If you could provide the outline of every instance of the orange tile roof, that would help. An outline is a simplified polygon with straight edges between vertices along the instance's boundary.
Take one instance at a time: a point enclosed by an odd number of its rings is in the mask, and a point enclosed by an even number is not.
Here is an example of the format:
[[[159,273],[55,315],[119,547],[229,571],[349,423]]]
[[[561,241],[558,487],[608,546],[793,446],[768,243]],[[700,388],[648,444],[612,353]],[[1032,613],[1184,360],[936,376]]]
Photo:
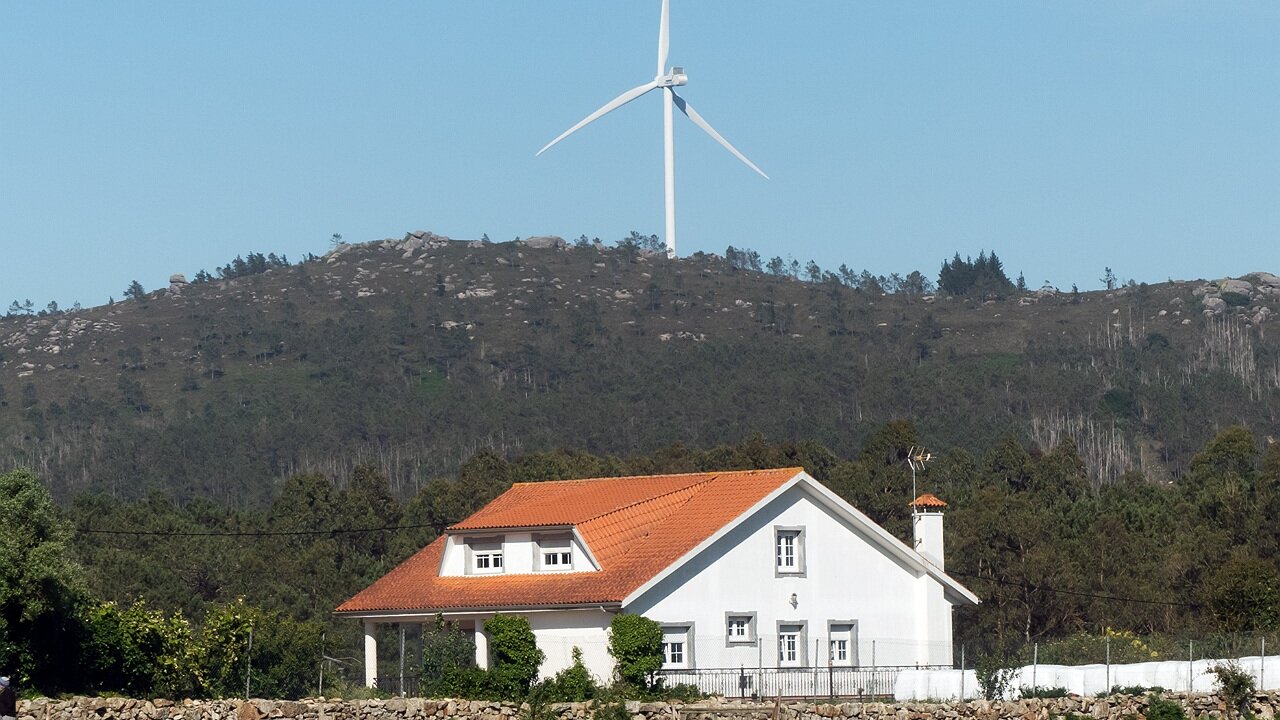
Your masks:
[[[947,507],[947,503],[938,498],[934,495],[930,493],[923,493],[910,504],[911,507],[920,507],[943,508]]]
[[[438,573],[447,536],[440,537],[337,608],[337,612],[350,613],[403,610],[434,611],[474,608],[530,607],[617,603],[803,470],[798,468],[520,483],[465,520],[449,528],[448,532],[574,525],[601,567],[599,571],[583,572],[440,577]]]

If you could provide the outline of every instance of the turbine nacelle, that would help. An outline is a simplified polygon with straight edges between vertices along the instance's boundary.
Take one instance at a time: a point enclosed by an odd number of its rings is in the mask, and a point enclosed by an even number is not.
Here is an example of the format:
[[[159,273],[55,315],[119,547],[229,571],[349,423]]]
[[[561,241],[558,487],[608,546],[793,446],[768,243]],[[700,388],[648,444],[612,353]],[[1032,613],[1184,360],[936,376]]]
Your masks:
[[[673,67],[664,75],[658,76],[655,81],[659,87],[670,87],[683,86],[688,83],[688,77],[683,67]]]

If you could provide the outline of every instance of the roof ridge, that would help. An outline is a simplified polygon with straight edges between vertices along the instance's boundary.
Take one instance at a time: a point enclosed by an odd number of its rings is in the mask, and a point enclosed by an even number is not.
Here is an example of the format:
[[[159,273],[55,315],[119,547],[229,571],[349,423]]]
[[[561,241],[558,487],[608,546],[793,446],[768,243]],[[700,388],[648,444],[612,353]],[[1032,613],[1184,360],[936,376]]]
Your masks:
[[[530,481],[520,481],[512,483],[512,487],[527,485],[543,485],[561,483],[588,482],[603,480],[620,480],[688,477],[701,475],[718,476],[729,474],[756,474],[781,471],[804,471],[803,466],[786,466],[782,467],[729,470],[696,471],[681,473],[667,473],[593,477],[587,478],[568,478],[552,480]]]

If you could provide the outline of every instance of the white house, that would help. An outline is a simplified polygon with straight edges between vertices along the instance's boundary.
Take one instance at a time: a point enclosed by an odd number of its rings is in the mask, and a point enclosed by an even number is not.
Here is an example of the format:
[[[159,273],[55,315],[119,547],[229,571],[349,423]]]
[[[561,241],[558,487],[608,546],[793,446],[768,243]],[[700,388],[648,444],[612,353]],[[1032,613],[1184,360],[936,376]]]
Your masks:
[[[336,613],[364,621],[366,682],[377,683],[375,623],[428,623],[439,613],[474,633],[478,665],[488,664],[484,620],[498,612],[527,616],[545,656],[544,677],[570,664],[573,647],[581,648],[588,668],[601,679],[611,676],[612,662],[607,650],[608,629],[614,613],[638,613],[660,622],[664,631],[665,670],[678,682],[694,682],[725,693],[809,694],[809,683],[836,694],[836,671],[875,667],[952,665],[952,607],[979,602],[976,596],[943,572],[943,502],[927,494],[913,502],[914,548],[902,543],[799,468],[519,483],[339,607]],[[865,679],[851,678],[838,695],[864,691]]]

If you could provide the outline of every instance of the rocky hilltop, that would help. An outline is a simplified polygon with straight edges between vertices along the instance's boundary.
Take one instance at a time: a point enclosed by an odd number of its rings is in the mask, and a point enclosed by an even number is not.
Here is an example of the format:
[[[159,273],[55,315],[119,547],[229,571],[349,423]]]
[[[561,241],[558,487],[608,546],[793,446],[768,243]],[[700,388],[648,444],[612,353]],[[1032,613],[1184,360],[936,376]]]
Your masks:
[[[484,446],[507,452],[564,446],[606,453],[645,451],[676,442],[708,446],[759,431],[772,438],[810,438],[847,450],[889,419],[912,419],[934,445],[982,448],[1010,433],[1046,445],[1075,440],[1098,484],[1129,476],[1174,480],[1192,453],[1223,425],[1245,421],[1264,435],[1274,433],[1280,350],[1265,329],[1280,304],[1280,278],[1264,271],[1233,279],[1133,285],[1106,292],[1074,293],[1047,287],[998,299],[871,293],[833,281],[811,282],[742,269],[713,254],[671,261],[659,253],[544,237],[496,244],[415,232],[398,239],[338,245],[322,256],[229,278],[172,276],[168,287],[109,305],[73,312],[0,318],[0,466],[31,465],[64,497],[89,489],[131,496],[154,491],[180,496],[266,497],[281,478],[298,471],[345,473],[357,462],[379,465],[405,493]]]

